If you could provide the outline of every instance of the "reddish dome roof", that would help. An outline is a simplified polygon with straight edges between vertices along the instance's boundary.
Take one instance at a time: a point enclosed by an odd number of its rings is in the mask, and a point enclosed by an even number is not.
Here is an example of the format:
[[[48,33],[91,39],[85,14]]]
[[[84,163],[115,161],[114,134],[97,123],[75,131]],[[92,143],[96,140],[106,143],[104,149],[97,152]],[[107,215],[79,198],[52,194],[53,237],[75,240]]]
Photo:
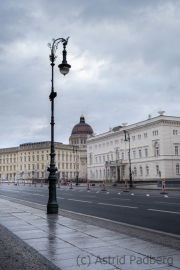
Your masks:
[[[81,135],[79,134],[91,135],[93,132],[93,130],[90,125],[89,125],[85,123],[85,119],[83,115],[80,117],[80,121],[77,125],[76,124],[72,130],[71,136],[72,135]]]

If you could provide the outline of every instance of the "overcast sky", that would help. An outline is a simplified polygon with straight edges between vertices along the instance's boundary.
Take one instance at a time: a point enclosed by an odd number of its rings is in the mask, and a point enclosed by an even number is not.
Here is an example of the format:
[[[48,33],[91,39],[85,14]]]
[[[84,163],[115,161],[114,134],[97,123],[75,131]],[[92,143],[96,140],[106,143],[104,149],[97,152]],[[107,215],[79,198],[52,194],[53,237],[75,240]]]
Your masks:
[[[79,122],[80,116],[83,112],[86,122],[91,125],[95,133],[102,133],[108,131],[110,127],[114,127],[120,125],[124,122],[131,124],[147,119],[149,113],[153,117],[157,116],[159,110],[165,110],[165,115],[180,116],[180,1],[172,0],[93,0],[89,1],[81,0],[30,0],[0,0],[0,89],[1,93],[0,104],[0,148],[16,146],[22,143],[50,140],[50,121],[51,111],[49,96],[51,89],[51,68],[49,58],[50,50],[46,44],[52,43],[52,38],[66,38],[70,36],[67,48],[67,60],[72,67],[69,74],[65,77],[59,73],[58,66],[62,61],[62,44],[59,44],[55,68],[54,81],[55,90],[57,94],[55,101],[55,141],[67,143],[73,126]]]

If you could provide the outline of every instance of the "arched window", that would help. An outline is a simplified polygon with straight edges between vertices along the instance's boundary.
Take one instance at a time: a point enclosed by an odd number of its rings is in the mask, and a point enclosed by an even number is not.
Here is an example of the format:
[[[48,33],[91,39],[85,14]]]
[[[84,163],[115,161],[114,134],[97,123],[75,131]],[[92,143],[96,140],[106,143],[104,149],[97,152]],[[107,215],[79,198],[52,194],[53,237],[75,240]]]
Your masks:
[[[141,165],[140,168],[140,175],[143,175],[143,169]]]
[[[137,176],[137,169],[138,168],[134,167],[134,175]]]
[[[146,166],[146,174],[149,175],[149,166]]]
[[[176,174],[179,174],[179,164],[176,164]]]

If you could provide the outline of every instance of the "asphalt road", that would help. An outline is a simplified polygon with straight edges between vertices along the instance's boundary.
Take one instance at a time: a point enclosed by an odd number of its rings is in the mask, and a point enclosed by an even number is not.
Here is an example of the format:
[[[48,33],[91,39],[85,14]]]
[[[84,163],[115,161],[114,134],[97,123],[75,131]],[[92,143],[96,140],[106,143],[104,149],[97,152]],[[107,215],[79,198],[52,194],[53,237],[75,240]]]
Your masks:
[[[138,226],[152,229],[173,234],[180,235],[180,191],[168,191],[169,194],[165,195],[160,194],[160,190],[133,190],[129,192],[123,192],[123,189],[118,187],[106,187],[107,191],[102,191],[102,187],[98,186],[94,187],[89,187],[92,189],[88,191],[86,186],[73,186],[73,190],[68,187],[70,186],[62,186],[57,189],[57,199],[59,208],[66,210],[116,221]],[[19,199],[44,205],[47,205],[48,199],[48,186],[44,184],[42,188],[40,185],[34,186],[25,185],[16,186],[13,184],[0,184],[0,195]]]

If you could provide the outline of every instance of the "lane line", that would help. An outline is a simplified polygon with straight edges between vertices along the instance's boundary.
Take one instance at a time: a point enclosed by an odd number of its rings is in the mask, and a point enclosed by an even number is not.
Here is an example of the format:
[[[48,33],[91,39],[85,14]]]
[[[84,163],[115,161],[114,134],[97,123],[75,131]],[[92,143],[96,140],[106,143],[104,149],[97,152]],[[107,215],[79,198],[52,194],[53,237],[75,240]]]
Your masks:
[[[165,204],[172,205],[180,205],[180,203],[171,203],[163,202],[159,202],[155,201],[155,203]]]
[[[137,209],[139,207],[134,207],[121,205],[116,205],[103,203],[99,203],[97,204],[105,205],[118,207],[131,208]]]
[[[91,197],[95,197],[97,196],[88,195],[84,195],[82,196]]]
[[[162,210],[152,209],[146,209],[150,211],[162,212],[174,214],[180,214],[180,212],[175,212]]]
[[[118,198],[110,198],[112,199],[125,200],[130,200],[132,199],[128,199]]]
[[[75,201],[88,203],[93,203],[89,201],[77,200],[73,199],[69,199],[67,200]]]

